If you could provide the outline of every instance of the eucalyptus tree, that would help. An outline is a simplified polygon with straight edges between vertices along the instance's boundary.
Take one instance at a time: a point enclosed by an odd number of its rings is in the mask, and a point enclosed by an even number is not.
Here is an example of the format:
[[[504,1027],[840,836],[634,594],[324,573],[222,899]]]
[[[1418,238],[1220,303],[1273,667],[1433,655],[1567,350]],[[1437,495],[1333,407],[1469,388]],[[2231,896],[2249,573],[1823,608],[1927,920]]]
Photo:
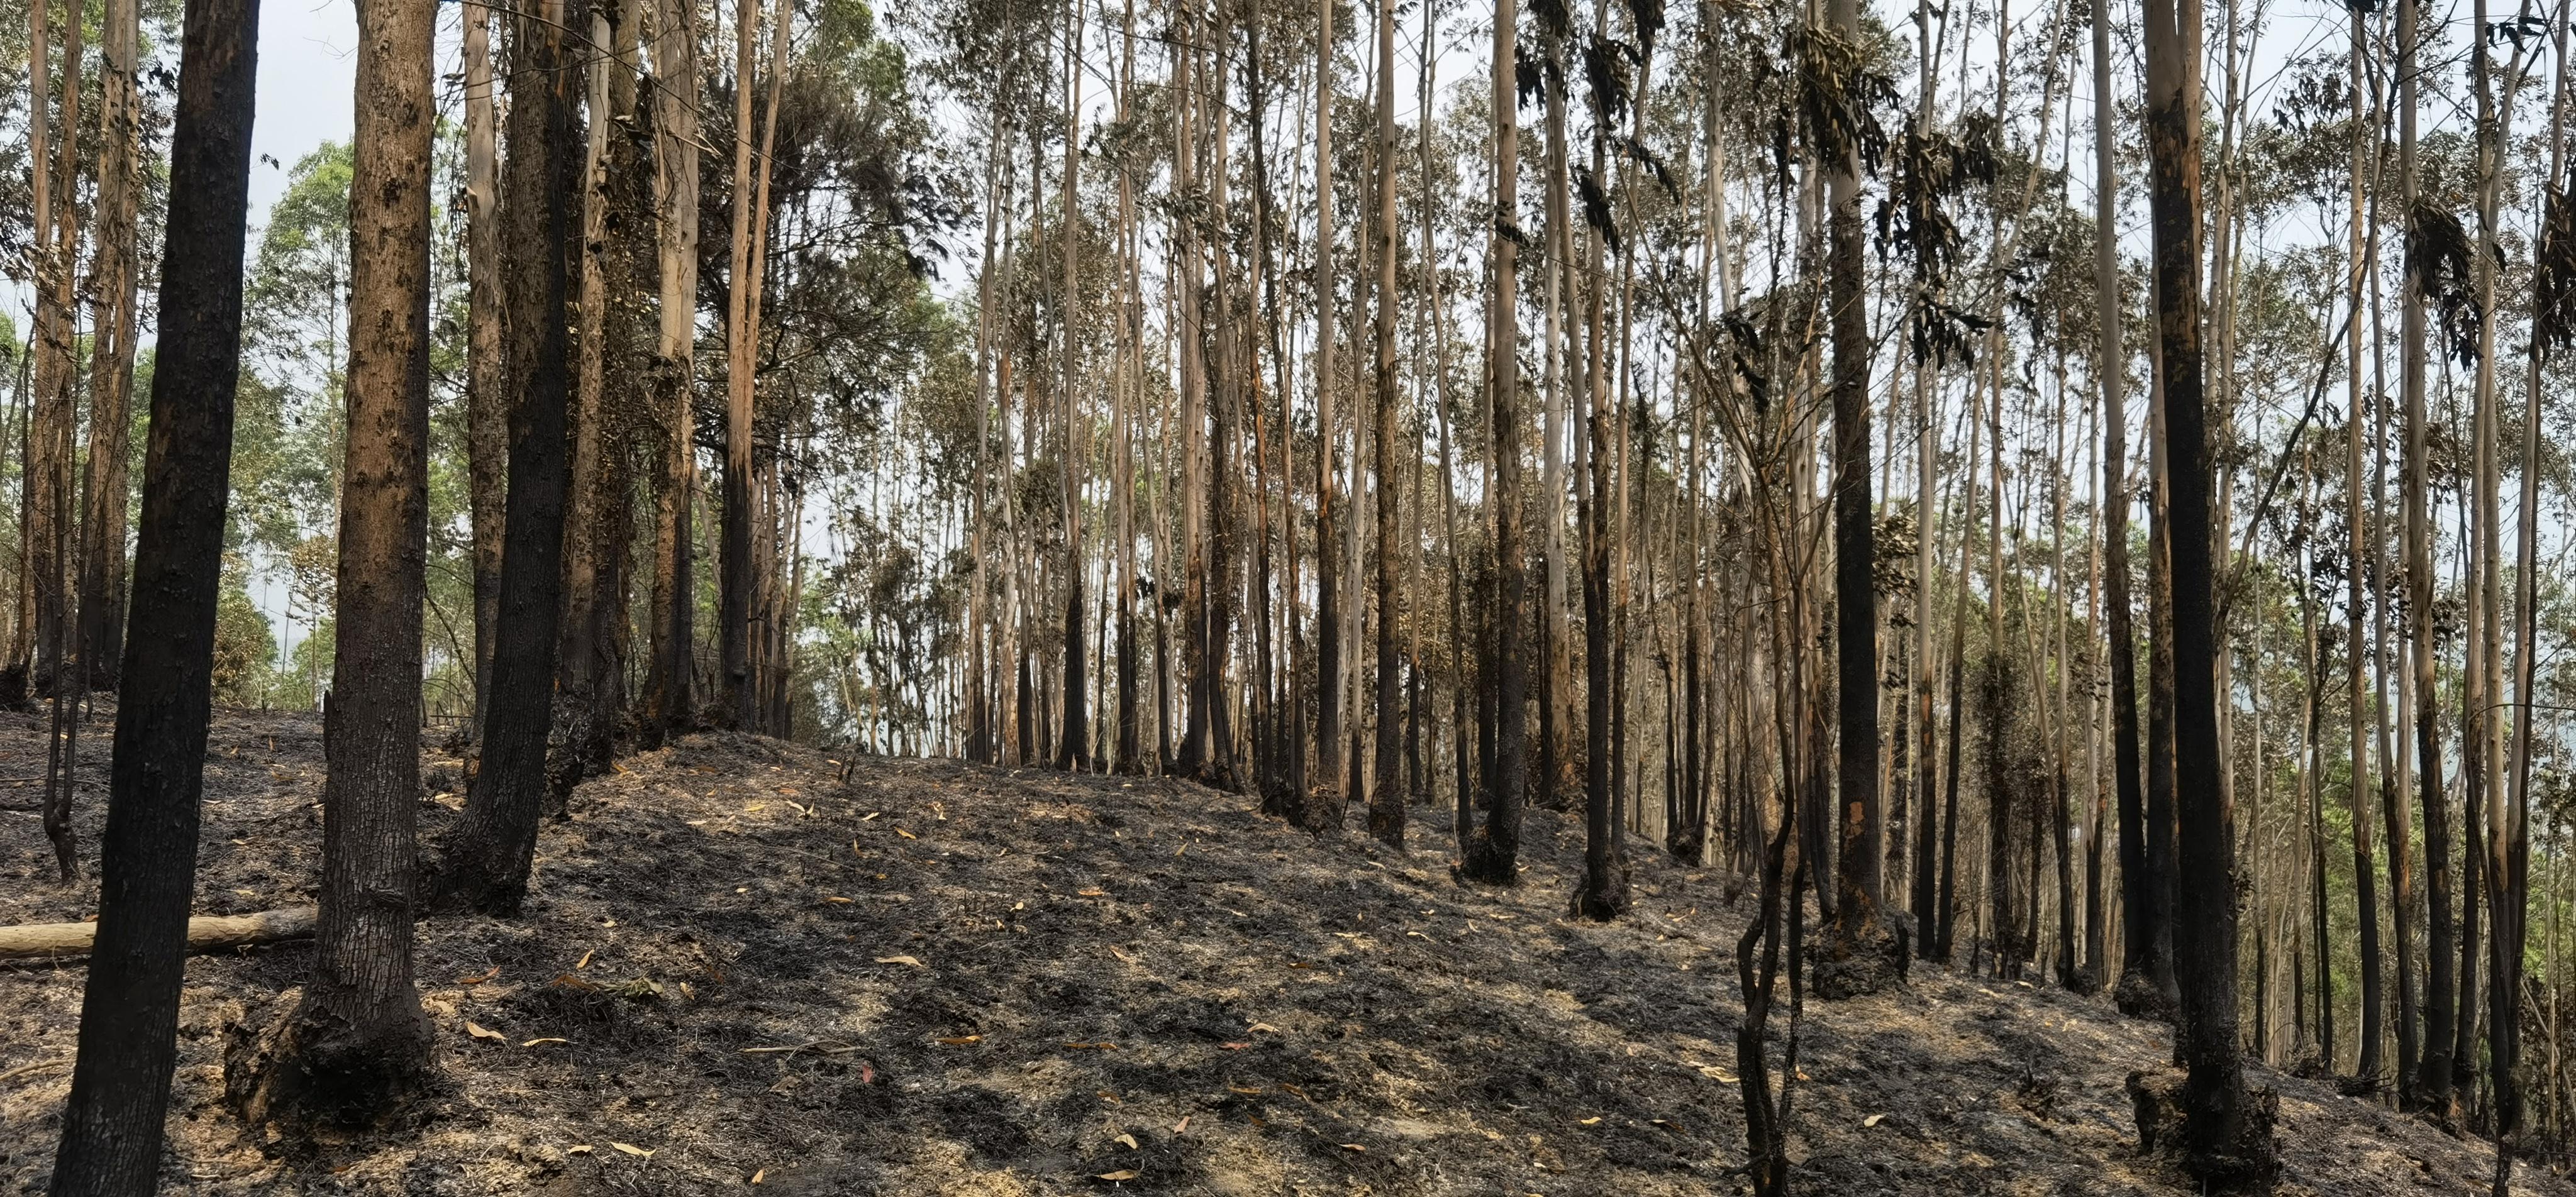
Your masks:
[[[192,898],[223,545],[234,393],[239,364],[258,17],[257,0],[194,0],[184,16],[170,157],[171,188],[161,265],[157,350],[129,630],[151,630],[125,639],[107,821],[101,839],[99,921],[84,989],[79,1043],[49,1192],[59,1197],[151,1194],[157,1187],[176,1046],[187,923]]]
[[[2204,1183],[2225,1187],[2266,1177],[2277,1167],[2268,1107],[2247,1089],[2239,1040],[2234,837],[2218,734],[2217,641],[2212,563],[2213,523],[2201,321],[2201,12],[2198,0],[2145,0],[2146,118],[2154,251],[2153,272],[2163,390],[2163,439],[2169,479],[2177,827],[2175,969],[2181,1009],[2179,1055],[2189,1070],[2183,1101],[2186,1164]]]
[[[524,10],[515,19],[511,41],[509,120],[502,203],[508,242],[522,249],[504,280],[509,377],[518,394],[510,412],[510,450],[500,614],[489,699],[476,714],[482,725],[482,762],[471,783],[463,815],[444,843],[424,897],[431,909],[515,914],[527,891],[547,781],[545,772],[561,612],[564,501],[569,484],[566,433],[570,349],[567,321],[553,318],[572,298],[578,158],[575,152],[578,72],[573,70],[569,30],[540,10]]]
[[[330,764],[324,792],[323,873],[312,975],[296,1008],[227,1060],[226,1093],[249,1121],[366,1125],[420,1089],[429,1074],[430,1029],[413,978],[415,838],[419,801],[422,619],[427,553],[430,381],[432,46],[436,10],[431,0],[369,0],[362,6],[350,202],[351,261],[347,465],[340,508],[334,687],[325,727]]]

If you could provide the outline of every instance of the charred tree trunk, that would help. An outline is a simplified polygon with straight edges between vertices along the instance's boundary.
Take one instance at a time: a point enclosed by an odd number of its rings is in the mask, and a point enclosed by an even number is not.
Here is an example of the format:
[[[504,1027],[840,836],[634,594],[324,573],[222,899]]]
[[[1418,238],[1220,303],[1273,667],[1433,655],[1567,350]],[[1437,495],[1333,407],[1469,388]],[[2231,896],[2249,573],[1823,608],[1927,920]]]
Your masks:
[[[2406,437],[2401,486],[2405,513],[2410,653],[2409,664],[2426,873],[2426,967],[2422,1053],[2418,1060],[2413,1096],[2421,1107],[2446,1117],[2450,1106],[2455,989],[2450,825],[2442,761],[2442,738],[2432,612],[2434,598],[2433,551],[2428,489],[2430,428],[2425,399],[2427,278],[2419,269],[2408,269],[2401,316],[2401,361]],[[2399,157],[2401,187],[2411,223],[2419,205],[2416,156],[2418,0],[2398,0]]]
[[[754,394],[758,331],[753,312],[760,284],[754,268],[755,146],[751,136],[757,36],[761,21],[759,0],[741,0],[736,14],[730,252],[727,281],[725,432],[721,540],[719,548],[719,666],[722,697],[718,717],[730,726],[756,728],[758,695],[752,672],[756,567],[753,557],[754,488],[753,477]]]
[[[136,226],[140,184],[141,111],[137,94],[138,7],[135,0],[108,0],[104,8],[101,76],[100,151],[95,212],[98,226],[92,281],[93,326],[90,449],[87,464],[78,603],[81,623],[77,656],[91,689],[116,689],[126,602],[125,550],[131,389],[136,321]]]
[[[172,1075],[189,909],[193,890],[241,329],[243,271],[258,21],[257,0],[190,0],[184,15],[159,301],[157,351],[130,628],[152,628],[154,635],[127,637],[106,824],[102,838],[99,922],[82,1007],[80,1040],[50,1190],[57,1197],[143,1197],[156,1190]]]
[[[694,0],[658,0],[652,59],[657,83],[653,93],[659,313],[652,409],[660,419],[660,467],[657,473],[647,712],[643,724],[645,743],[656,744],[694,723],[695,562],[692,513],[696,474],[694,399],[700,190],[698,6]]]
[[[1063,356],[1058,449],[1066,547],[1062,696],[1063,718],[1055,763],[1060,770],[1088,770],[1092,764],[1083,627],[1085,623],[1081,511],[1083,460],[1082,418],[1079,405],[1078,244],[1080,238],[1079,175],[1082,23],[1078,4],[1067,9],[1067,89],[1065,157],[1059,237],[1064,272],[1059,314]],[[786,9],[782,9],[780,36],[784,37]]]
[[[1377,135],[1377,217],[1374,223],[1377,303],[1375,318],[1376,603],[1374,776],[1369,805],[1370,834],[1391,845],[1403,845],[1407,794],[1401,779],[1401,683],[1403,664],[1397,641],[1399,602],[1397,588],[1400,485],[1398,479],[1396,314],[1398,222],[1396,201],[1398,154],[1394,116],[1395,64],[1394,4],[1378,4],[1376,113]]]
[[[2164,376],[2166,454],[2171,486],[2169,518],[2173,617],[2177,819],[2176,977],[2181,1000],[2180,1054],[2190,1070],[2183,1095],[2185,1164],[2203,1183],[2219,1187],[2266,1182],[2276,1168],[2270,1094],[2247,1091],[2238,1036],[2236,903],[2233,828],[2218,737],[2217,626],[2213,592],[2212,477],[2204,398],[2200,314],[2200,0],[2147,0],[2145,42],[2155,290]]]
[[[2096,369],[2104,408],[2103,526],[2105,626],[2107,630],[2114,785],[2119,825],[2123,958],[2115,995],[2122,1009],[2134,1015],[2155,1017],[2171,1009],[2157,978],[2164,972],[2157,919],[2162,913],[2147,865],[2147,819],[2142,788],[2129,538],[2130,491],[2126,451],[2125,352],[2122,343],[2123,312],[2114,222],[2104,218],[2115,211],[2117,193],[2106,0],[2093,0],[2094,76],[2096,93],[2097,221],[2095,268],[2100,346]]]
[[[446,843],[427,901],[432,908],[513,915],[526,890],[546,784],[545,759],[553,718],[551,697],[561,609],[564,502],[569,483],[566,449],[568,337],[579,159],[574,151],[577,85],[563,23],[532,11],[519,15],[512,41],[510,128],[504,211],[511,229],[507,241],[524,251],[507,278],[509,360],[519,397],[513,406],[501,615],[490,700],[482,712],[483,765],[473,779],[464,813]]]
[[[1331,0],[1318,0],[1316,132],[1317,258],[1314,266],[1316,415],[1316,659],[1315,782],[1304,800],[1303,820],[1311,831],[1339,830],[1348,800],[1344,793],[1342,596],[1337,557],[1334,449],[1336,444],[1335,299],[1334,166],[1332,154],[1333,69],[1333,5]]]
[[[434,8],[433,0],[366,0],[361,4],[350,200],[350,291],[346,461],[340,507],[333,686],[327,711],[322,880],[312,974],[294,1011],[255,1040],[237,1039],[227,1059],[226,1095],[249,1122],[367,1124],[405,1100],[426,1078],[431,1040],[413,974],[415,834],[420,791],[421,651],[428,521],[430,214]]]
[[[1871,484],[1870,355],[1858,151],[1848,146],[1829,168],[1828,252],[1830,256],[1834,426],[1833,463],[1838,740],[1839,845],[1834,956],[1844,960],[1876,948],[1886,933],[1879,920],[1884,870],[1884,834],[1879,787],[1879,657],[1875,586],[1875,519]],[[1841,37],[1856,41],[1860,32],[1857,0],[1828,0],[1828,20]],[[1827,986],[1819,990],[1827,996],[1876,988]],[[1843,981],[1858,980],[1861,974],[1842,973]]]
[[[1518,138],[1515,105],[1516,0],[1497,0],[1495,9],[1492,108],[1495,161],[1493,181],[1497,217],[1510,229],[1488,235],[1489,285],[1487,361],[1491,453],[1495,595],[1491,607],[1493,626],[1481,672],[1490,678],[1494,704],[1492,764],[1483,770],[1481,786],[1488,814],[1469,845],[1460,872],[1469,879],[1499,886],[1516,883],[1521,808],[1527,783],[1526,664],[1511,642],[1525,627],[1522,531],[1517,296],[1517,212]]]
[[[479,736],[482,712],[488,707],[494,653],[499,624],[510,421],[504,324],[507,313],[500,274],[501,234],[497,148],[497,85],[490,52],[491,6],[469,0],[464,10],[464,94],[466,129],[467,349],[466,426],[475,618],[474,710],[461,735],[470,739]]]

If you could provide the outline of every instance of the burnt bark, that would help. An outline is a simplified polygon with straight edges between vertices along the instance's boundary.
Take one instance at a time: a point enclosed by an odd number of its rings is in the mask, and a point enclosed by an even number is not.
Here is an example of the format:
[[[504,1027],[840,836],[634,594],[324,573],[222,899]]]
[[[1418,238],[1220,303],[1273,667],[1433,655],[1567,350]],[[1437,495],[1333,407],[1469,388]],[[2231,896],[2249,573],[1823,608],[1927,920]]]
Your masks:
[[[2278,1164],[2270,1118],[2274,1103],[2248,1091],[2238,1039],[2237,928],[2233,828],[2219,739],[2216,675],[2219,635],[2213,592],[2212,479],[2204,390],[2200,310],[2200,9],[2198,0],[2146,0],[2147,129],[2151,180],[2154,281],[2164,379],[2173,623],[2176,825],[2175,973],[2181,1001],[2180,1053],[2190,1072],[2183,1089],[2185,1166],[2211,1188],[2266,1187]]]
[[[376,1120],[419,1088],[429,1069],[430,1032],[413,976],[413,899],[422,691],[422,630],[428,515],[430,235],[433,0],[361,0],[349,220],[351,253],[346,457],[340,506],[333,685],[326,715],[322,879],[312,972],[292,1013],[227,1055],[226,1096],[248,1121],[356,1125]]]
[[[129,628],[148,632],[126,637],[107,822],[102,836],[99,921],[83,1001],[80,1040],[50,1192],[58,1197],[151,1194],[159,1176],[196,852],[241,332],[241,303],[256,59],[257,0],[189,0],[183,19],[151,415]]]
[[[446,842],[425,903],[434,909],[514,915],[527,887],[544,796],[561,605],[564,507],[569,483],[567,442],[569,337],[578,172],[575,120],[579,74],[567,45],[565,22],[527,11],[516,18],[511,47],[509,130],[503,211],[509,244],[523,249],[505,278],[509,370],[518,395],[510,413],[511,436],[500,616],[489,699],[481,712],[483,759],[469,789],[465,811]]]

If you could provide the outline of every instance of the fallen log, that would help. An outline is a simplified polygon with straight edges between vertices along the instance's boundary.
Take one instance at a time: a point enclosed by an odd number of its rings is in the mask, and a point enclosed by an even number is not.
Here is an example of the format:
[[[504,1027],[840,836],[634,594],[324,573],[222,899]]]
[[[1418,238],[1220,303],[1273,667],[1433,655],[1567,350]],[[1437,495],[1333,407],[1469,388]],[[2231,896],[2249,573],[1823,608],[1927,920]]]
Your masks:
[[[232,916],[196,916],[188,922],[187,949],[192,953],[305,938],[313,935],[318,911],[311,906]],[[0,960],[86,956],[92,949],[97,923],[85,922],[0,926]]]

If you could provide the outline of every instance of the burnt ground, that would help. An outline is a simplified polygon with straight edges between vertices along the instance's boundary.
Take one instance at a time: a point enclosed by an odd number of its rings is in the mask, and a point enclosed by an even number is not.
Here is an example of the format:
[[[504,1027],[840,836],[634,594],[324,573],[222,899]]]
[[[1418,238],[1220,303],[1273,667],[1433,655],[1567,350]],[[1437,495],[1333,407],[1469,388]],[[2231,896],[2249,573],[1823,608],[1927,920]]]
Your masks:
[[[436,919],[421,926],[419,974],[436,1029],[441,1088],[401,1125],[336,1141],[285,1144],[246,1131],[218,1101],[228,1029],[273,1017],[311,958],[300,943],[196,958],[188,971],[164,1191],[211,1194],[1061,1194],[1723,1194],[1743,1191],[1733,946],[1752,901],[1723,871],[1681,868],[1638,846],[1636,911],[1610,926],[1563,918],[1580,830],[1535,811],[1523,885],[1503,892],[1452,883],[1447,813],[1416,806],[1413,850],[1391,851],[1354,832],[1322,843],[1258,815],[1253,800],[1167,781],[1088,778],[937,762],[860,760],[847,773],[821,753],[764,740],[712,735],[632,758],[575,793],[569,819],[546,826],[525,917]],[[1905,989],[1806,1010],[1792,1152],[1801,1192],[1843,1194],[2176,1194],[2189,1192],[2137,1154],[2124,1076],[2170,1056],[2162,1028],[2118,1016],[2104,1000],[1918,968]],[[310,901],[319,856],[320,725],[308,717],[225,712],[210,750],[199,912],[242,912]],[[2489,1152],[2322,1084],[2256,1071],[2280,1090],[2289,1193],[2387,1194],[2483,1191]],[[38,1192],[48,1175],[84,974],[65,963],[0,970],[0,1192]],[[34,815],[0,813],[0,922],[82,918],[93,890],[60,888]],[[456,762],[430,749],[424,832],[443,833],[460,802]],[[107,743],[103,720],[84,743],[82,842],[95,849]],[[0,783],[42,763],[36,723],[0,715]],[[2544,1176],[2528,1192],[2576,1192]]]

